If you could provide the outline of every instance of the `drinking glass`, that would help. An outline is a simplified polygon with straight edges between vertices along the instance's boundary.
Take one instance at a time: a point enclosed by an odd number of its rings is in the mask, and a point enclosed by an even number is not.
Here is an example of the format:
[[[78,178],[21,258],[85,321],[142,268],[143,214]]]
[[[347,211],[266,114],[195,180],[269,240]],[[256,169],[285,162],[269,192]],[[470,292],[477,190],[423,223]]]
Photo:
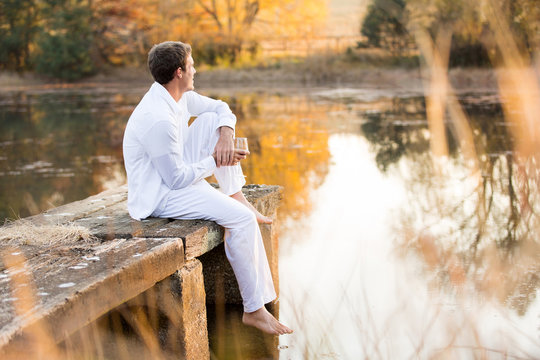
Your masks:
[[[243,137],[238,137],[234,139],[234,145],[236,150],[241,150],[248,151],[248,142],[247,138]]]

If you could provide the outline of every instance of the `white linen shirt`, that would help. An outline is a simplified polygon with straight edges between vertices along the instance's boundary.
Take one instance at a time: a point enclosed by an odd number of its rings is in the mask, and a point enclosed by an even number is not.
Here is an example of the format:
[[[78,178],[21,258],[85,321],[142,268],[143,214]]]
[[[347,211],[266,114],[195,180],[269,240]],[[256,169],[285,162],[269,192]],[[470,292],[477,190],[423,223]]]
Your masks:
[[[225,126],[234,128],[237,119],[225,102],[200,95],[193,91],[186,92],[177,103],[170,94],[161,84],[154,82],[135,109],[131,115],[126,126],[123,141],[123,152],[128,184],[128,210],[132,218],[139,220],[150,216],[166,197],[171,190],[184,188],[210,175],[216,167],[216,163],[211,155],[198,162],[190,164],[183,161],[183,145],[188,136],[188,122],[191,116],[197,116],[204,112],[214,112],[218,114],[219,123],[218,127]]]

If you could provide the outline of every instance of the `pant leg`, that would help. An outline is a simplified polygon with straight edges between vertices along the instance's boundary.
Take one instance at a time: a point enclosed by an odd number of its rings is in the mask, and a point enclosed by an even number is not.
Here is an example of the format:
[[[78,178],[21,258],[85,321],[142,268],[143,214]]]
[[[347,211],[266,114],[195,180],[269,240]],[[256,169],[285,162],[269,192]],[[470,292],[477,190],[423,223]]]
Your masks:
[[[188,129],[188,137],[184,144],[184,161],[191,163],[197,162],[212,154],[219,137],[219,132],[218,127],[219,125],[217,113],[211,112],[207,112],[199,115]],[[215,169],[214,174],[223,193],[227,195],[231,195],[238,192],[246,182],[240,164],[232,166],[222,166]]]
[[[260,308],[265,304],[275,299],[276,295],[267,258],[265,251],[261,233],[254,213],[241,203],[218,191],[203,180],[186,188],[171,191],[165,209],[157,216],[161,217],[183,219],[200,219],[211,220],[226,228],[225,247],[226,255],[234,271],[243,301],[244,311],[252,312]]]

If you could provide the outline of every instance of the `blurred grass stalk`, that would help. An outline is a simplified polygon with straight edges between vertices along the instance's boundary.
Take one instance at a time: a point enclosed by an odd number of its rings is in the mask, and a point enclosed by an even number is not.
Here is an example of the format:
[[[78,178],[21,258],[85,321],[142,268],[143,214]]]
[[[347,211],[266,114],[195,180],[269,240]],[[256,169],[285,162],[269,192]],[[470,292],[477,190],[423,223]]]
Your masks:
[[[514,147],[512,157],[517,168],[521,173],[516,175],[528,178],[520,184],[516,183],[518,193],[531,191],[529,181],[534,182],[537,189],[539,180],[536,169],[527,172],[527,164],[538,164],[538,156],[540,148],[540,94],[538,74],[539,70],[526,51],[521,50],[520,39],[516,37],[502,9],[503,1],[488,0],[476,3],[475,10],[482,14],[487,23],[487,33],[485,46],[489,48],[492,62],[498,86],[498,90],[505,121],[512,136]],[[421,66],[425,85],[426,113],[430,134],[430,146],[435,174],[443,183],[449,167],[446,167],[449,151],[446,129],[453,132],[468,167],[468,174],[478,185],[478,199],[484,199],[482,192],[486,190],[482,183],[481,158],[488,154],[475,143],[473,130],[465,112],[457,99],[448,76],[450,52],[453,32],[449,24],[441,23],[435,33],[419,26],[411,28],[419,50],[424,61]],[[510,259],[502,255],[493,242],[485,248],[483,259],[487,268],[483,287],[504,302],[510,288],[509,282],[517,282],[509,268],[515,266]],[[416,234],[415,238],[429,268],[434,272],[436,267],[442,267],[446,269],[455,285],[461,284],[468,268],[467,264],[456,258],[457,249],[450,250],[448,255],[445,259],[438,258],[430,263],[429,259],[440,252],[441,239],[423,237]],[[537,264],[531,263],[528,252],[538,248],[530,244],[537,242],[536,237],[537,229],[530,229],[529,238],[524,238],[521,246],[525,256],[521,265],[522,269],[537,268]],[[483,350],[478,355],[483,359],[492,350],[482,347],[477,331],[482,324],[471,324],[478,350]],[[528,196],[518,196],[520,215],[526,218],[528,206]],[[478,224],[481,228],[486,220],[488,210],[479,206],[476,214],[479,220]],[[453,340],[445,352],[458,349]],[[438,203],[430,204],[437,207],[445,204],[444,199],[439,199]],[[536,48],[534,56],[540,56],[540,49]],[[512,186],[512,174],[510,170],[508,180]],[[460,275],[453,278],[452,274]]]
[[[497,47],[501,54],[500,65],[501,71],[497,72],[498,84],[506,119],[511,126],[516,144],[516,150],[519,155],[527,157],[537,155],[540,148],[540,138],[538,132],[538,119],[540,115],[540,95],[538,78],[530,58],[520,50],[516,40],[512,35],[511,29],[497,2],[490,0],[485,7],[486,15]]]
[[[33,358],[56,359],[61,357],[54,341],[40,321],[36,321],[36,317],[34,315],[37,291],[29,275],[26,260],[19,249],[16,247],[6,249],[2,255],[2,260],[9,272],[11,280],[10,285],[16,321],[29,324],[28,329],[23,336],[26,343],[24,347],[16,346],[12,352],[3,355],[6,359],[29,358]]]
[[[490,34],[486,37],[495,44],[492,60],[498,83],[498,89],[504,111],[505,118],[510,126],[515,143],[515,150],[518,157],[525,158],[536,155],[540,147],[540,136],[538,126],[538,120],[540,112],[540,93],[537,72],[528,54],[524,51],[520,51],[519,41],[514,34],[501,9],[501,1],[488,0],[477,3],[477,9],[487,21]],[[477,151],[473,139],[473,134],[465,113],[457,100],[448,76],[449,61],[452,37],[452,25],[444,22],[439,25],[436,34],[430,34],[427,29],[420,26],[413,26],[411,30],[415,37],[416,43],[425,62],[422,66],[422,72],[424,76],[427,118],[431,135],[431,149],[435,159],[448,156],[448,144],[445,128],[446,111],[448,112],[450,129],[454,131],[465,158],[472,166],[471,173],[476,173],[478,169],[478,160]],[[540,49],[536,49],[538,55]],[[486,47],[491,47],[486,43]]]

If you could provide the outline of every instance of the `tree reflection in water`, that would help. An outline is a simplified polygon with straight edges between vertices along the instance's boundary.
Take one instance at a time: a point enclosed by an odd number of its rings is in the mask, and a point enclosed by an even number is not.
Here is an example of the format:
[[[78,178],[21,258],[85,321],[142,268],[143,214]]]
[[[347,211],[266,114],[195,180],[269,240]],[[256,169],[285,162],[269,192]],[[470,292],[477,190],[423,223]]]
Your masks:
[[[478,159],[478,171],[471,171],[471,164],[464,158],[452,129],[445,123],[449,152],[448,158],[434,159],[430,154],[430,137],[422,98],[394,99],[393,110],[388,114],[369,114],[361,129],[375,151],[377,164],[382,172],[398,172],[403,179],[408,193],[408,206],[402,210],[401,220],[396,230],[402,250],[406,253],[413,251],[424,261],[426,277],[434,280],[433,286],[446,288],[453,292],[457,288],[463,291],[469,285],[474,285],[474,289],[494,298],[523,316],[534,299],[540,282],[540,247],[536,235],[539,228],[539,174],[537,157],[520,157],[513,151],[514,143],[509,126],[504,120],[501,107],[496,96],[474,96],[461,98],[471,127]]]
[[[243,164],[244,173],[251,184],[278,184],[284,186],[282,200],[279,213],[283,217],[299,218],[310,212],[311,206],[310,192],[322,183],[328,171],[329,160],[327,118],[326,114],[332,105],[318,104],[307,97],[293,97],[274,95],[266,95],[261,102],[261,94],[251,94],[235,98],[229,102],[238,118],[238,135],[249,138],[251,154]]]
[[[122,159],[122,139],[124,127],[131,112],[146,89],[140,89],[133,92],[124,90],[120,94],[116,91],[56,91],[30,94],[20,93],[5,95],[0,99],[0,118],[2,122],[0,169],[0,215],[1,219],[23,217],[100,192],[104,189],[120,185],[126,181]],[[285,187],[280,214],[297,218],[310,209],[310,191],[322,181],[328,170],[329,151],[327,147],[328,133],[325,127],[326,113],[331,105],[317,105],[304,96],[291,97],[250,93],[225,97],[217,96],[228,102],[238,118],[238,136],[248,136],[251,156],[242,164],[249,183],[279,184]]]
[[[121,162],[121,142],[124,125],[121,112],[114,106],[125,101],[109,94],[92,93],[88,94],[52,92],[41,94],[31,94],[19,93],[3,96],[0,112],[2,127],[0,138],[2,153],[0,161],[0,179],[2,191],[0,195],[0,218],[24,217],[51,207],[80,199],[109,187],[124,183],[125,179]]]

